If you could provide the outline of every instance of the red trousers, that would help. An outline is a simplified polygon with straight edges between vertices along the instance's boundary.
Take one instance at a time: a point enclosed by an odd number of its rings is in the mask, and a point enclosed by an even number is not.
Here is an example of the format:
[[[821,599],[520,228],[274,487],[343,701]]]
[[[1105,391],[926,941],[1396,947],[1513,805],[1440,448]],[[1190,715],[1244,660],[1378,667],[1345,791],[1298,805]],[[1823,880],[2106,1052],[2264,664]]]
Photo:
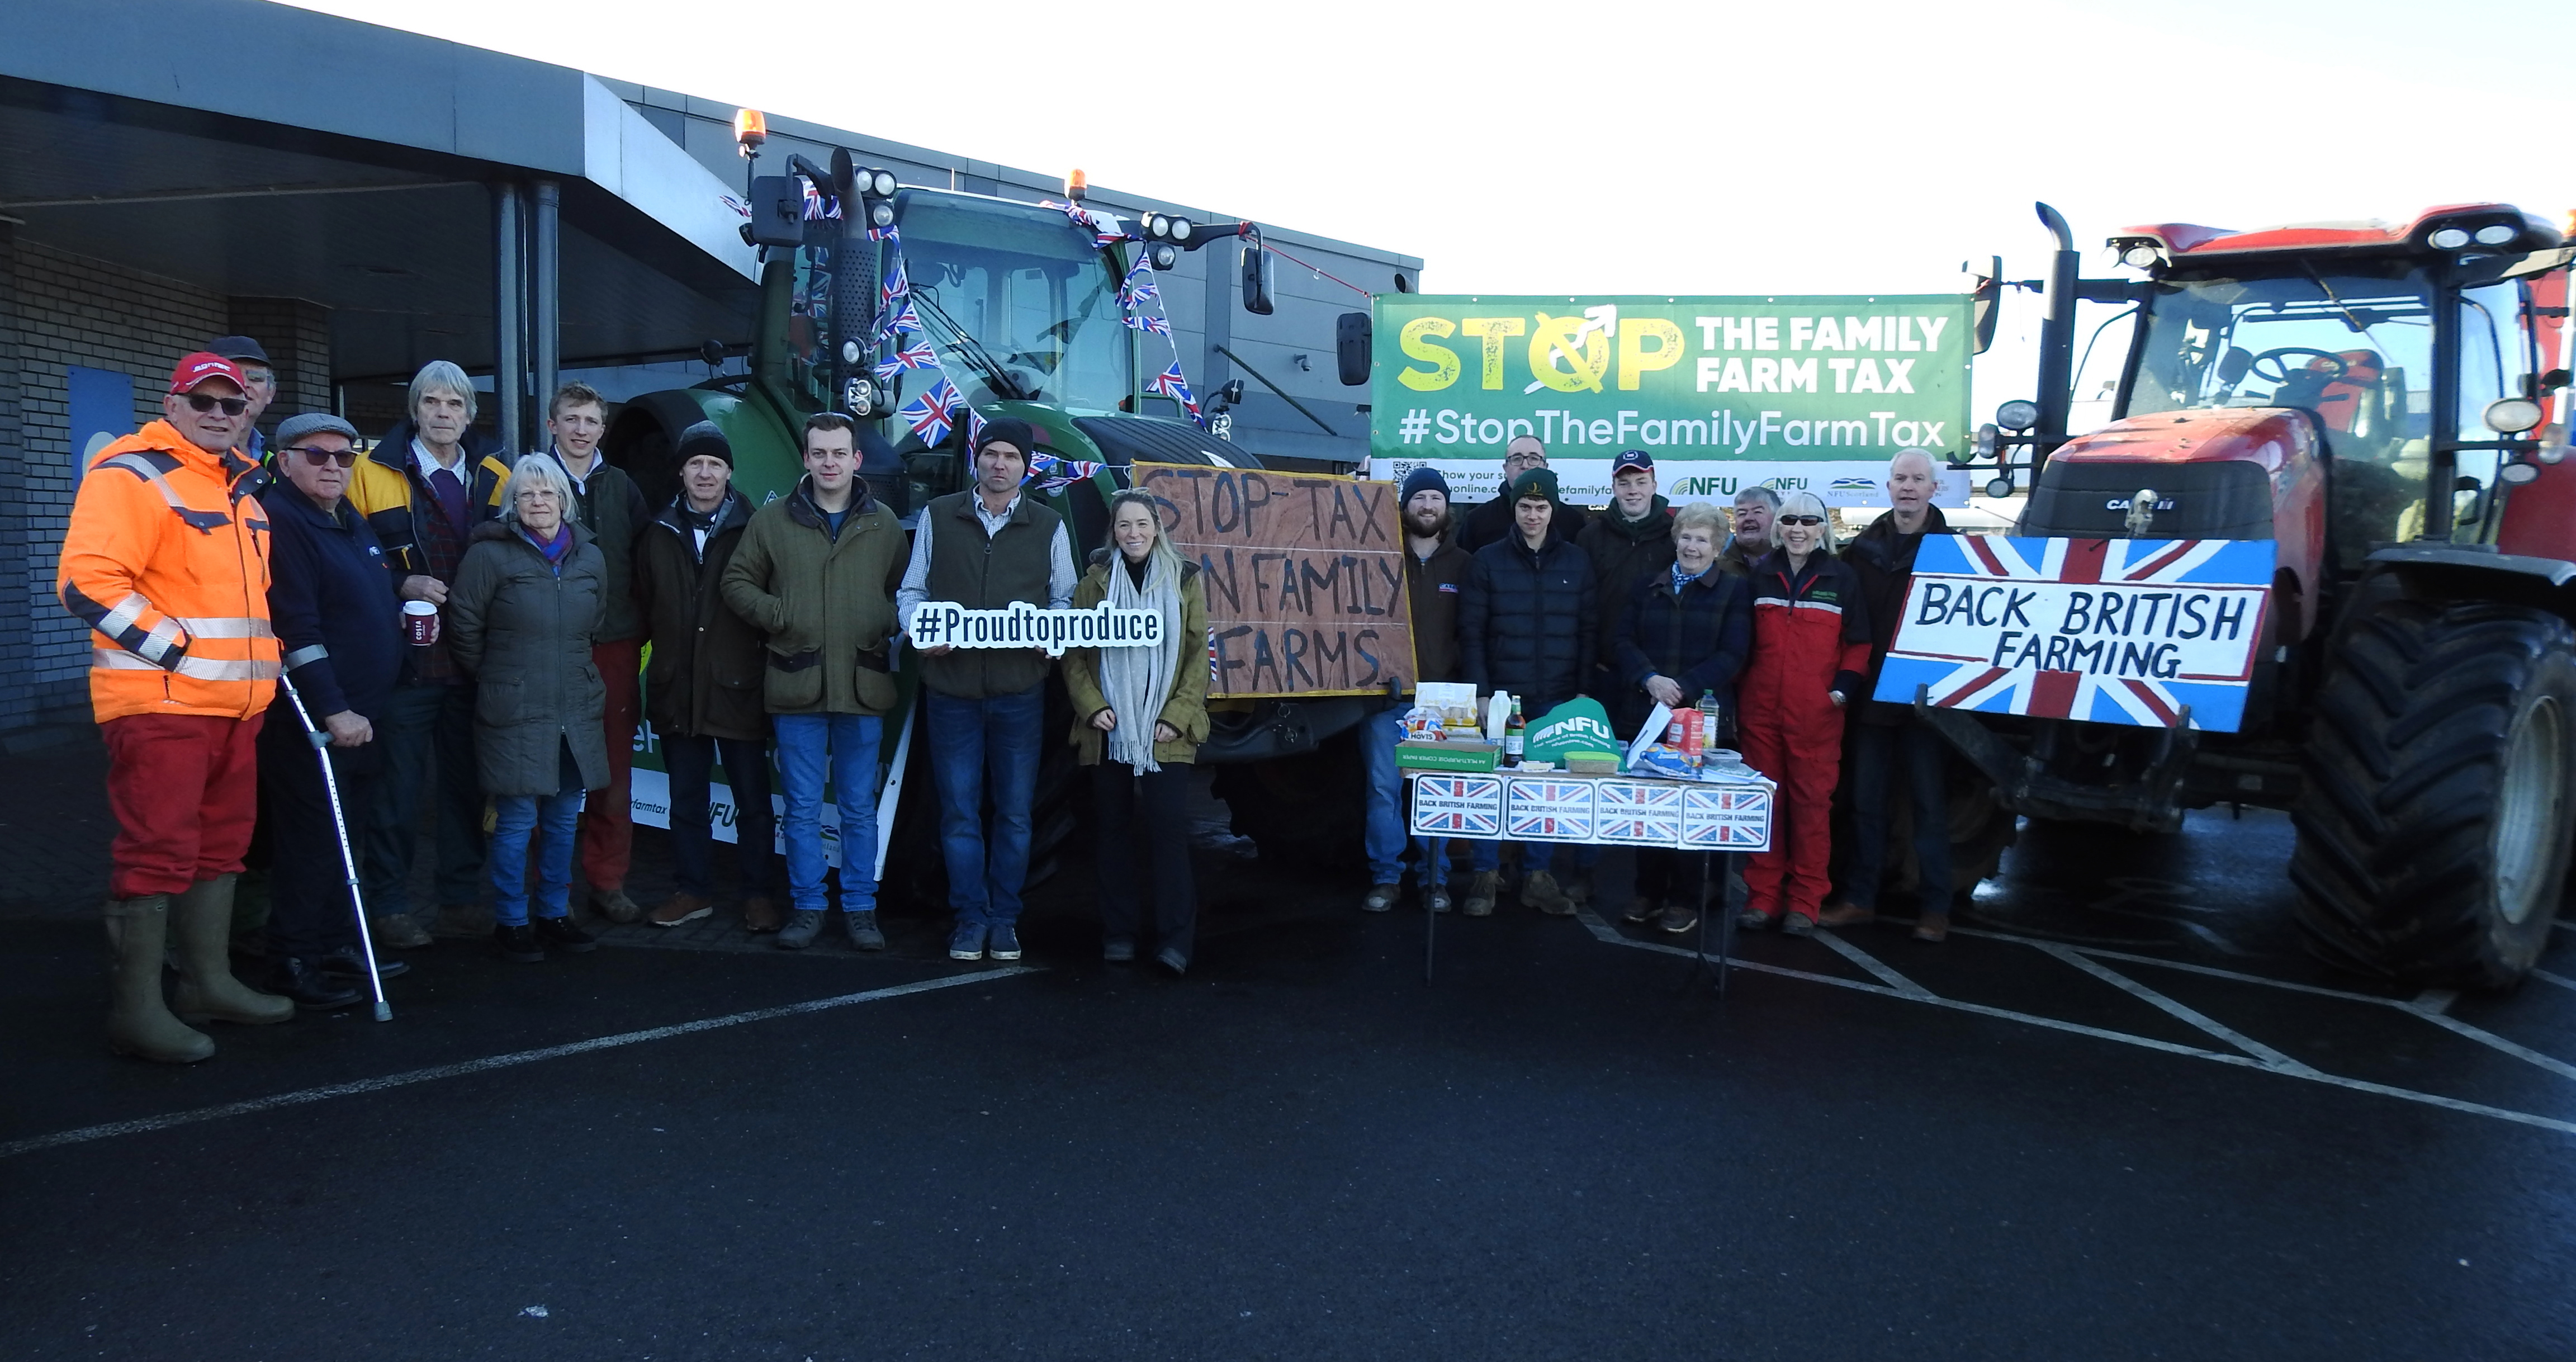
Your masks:
[[[1741,749],[1747,764],[1777,782],[1771,850],[1751,855],[1746,872],[1748,910],[1771,914],[1785,909],[1815,919],[1830,888],[1832,797],[1839,778],[1843,711],[1819,694],[1812,702],[1817,713],[1800,704],[1797,714],[1744,712]]]
[[[111,898],[182,893],[196,883],[240,871],[257,820],[257,739],[266,713],[245,720],[185,714],[136,714],[110,719],[100,726],[110,759],[107,787],[111,810],[120,828],[111,848]],[[307,848],[279,848],[279,855],[326,854]]]
[[[622,889],[632,861],[631,770],[640,715],[640,640],[594,644],[593,660],[603,679],[605,691],[604,726],[610,773],[607,789],[593,793],[587,801],[580,831],[579,854],[583,877],[594,890]]]

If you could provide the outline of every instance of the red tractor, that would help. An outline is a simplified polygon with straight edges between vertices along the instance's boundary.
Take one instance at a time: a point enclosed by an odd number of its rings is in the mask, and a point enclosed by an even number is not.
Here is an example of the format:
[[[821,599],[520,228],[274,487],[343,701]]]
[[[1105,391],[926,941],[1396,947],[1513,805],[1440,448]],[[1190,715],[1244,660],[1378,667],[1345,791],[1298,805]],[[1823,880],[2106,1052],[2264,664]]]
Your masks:
[[[2312,949],[2334,966],[2395,981],[2502,989],[2518,981],[2541,954],[2568,878],[2576,734],[2576,463],[2568,463],[2569,246],[2561,229],[2505,204],[2436,207],[2401,225],[2338,223],[2238,232],[2175,223],[2126,228],[2109,244],[2144,280],[2079,280],[2064,219],[2039,206],[2060,247],[2046,292],[2039,403],[2006,404],[1997,492],[2025,447],[2036,473],[2018,534],[2035,537],[2274,540],[2277,556],[2270,624],[2239,732],[2157,729],[1931,709],[1923,711],[1990,780],[2007,810],[2032,817],[2171,830],[2186,810],[2233,802],[2289,809],[2298,838],[2289,871]],[[2129,305],[2134,317],[2111,425],[2068,438],[2076,299]]]

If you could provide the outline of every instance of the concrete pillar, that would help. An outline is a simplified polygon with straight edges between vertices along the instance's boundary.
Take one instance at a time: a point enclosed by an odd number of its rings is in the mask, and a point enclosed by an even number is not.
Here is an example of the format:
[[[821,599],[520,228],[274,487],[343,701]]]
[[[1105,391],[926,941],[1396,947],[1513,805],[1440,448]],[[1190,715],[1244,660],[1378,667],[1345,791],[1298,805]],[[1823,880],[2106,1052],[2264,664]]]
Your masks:
[[[523,251],[522,198],[518,184],[503,182],[493,185],[495,256],[495,422],[503,447],[513,454],[529,449],[524,400],[527,378],[523,347],[523,302],[528,291]]]
[[[531,414],[535,436],[542,442],[543,422],[552,415],[549,405],[560,380],[560,324],[558,223],[560,191],[557,181],[537,180],[533,187],[532,257],[530,325],[536,410]]]

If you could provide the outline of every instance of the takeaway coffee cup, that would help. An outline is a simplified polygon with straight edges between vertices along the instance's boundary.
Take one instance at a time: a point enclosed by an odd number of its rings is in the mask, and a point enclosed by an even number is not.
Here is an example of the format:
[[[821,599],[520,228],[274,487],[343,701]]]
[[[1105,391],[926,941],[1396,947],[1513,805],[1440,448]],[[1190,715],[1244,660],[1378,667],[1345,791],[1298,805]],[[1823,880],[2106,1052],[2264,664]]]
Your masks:
[[[439,623],[438,606],[428,601],[412,600],[403,605],[403,621],[408,642],[415,646],[426,646],[435,642],[439,635]]]

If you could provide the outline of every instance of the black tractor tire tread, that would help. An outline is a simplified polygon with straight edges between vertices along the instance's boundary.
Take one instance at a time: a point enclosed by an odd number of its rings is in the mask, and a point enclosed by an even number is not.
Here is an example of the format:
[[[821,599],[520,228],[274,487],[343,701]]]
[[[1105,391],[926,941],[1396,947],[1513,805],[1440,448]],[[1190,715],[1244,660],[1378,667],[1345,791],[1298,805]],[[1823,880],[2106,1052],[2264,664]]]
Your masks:
[[[2537,610],[2493,603],[2398,600],[2379,602],[2366,616],[2350,621],[2331,674],[2315,698],[2305,790],[2291,813],[2298,840],[2288,872],[2298,892],[2298,919],[2315,954],[2335,968],[2393,981],[2489,989],[2510,987],[2532,963],[2521,950],[2499,946],[2488,918],[2489,828],[2510,728],[2525,694],[2556,657],[2576,653],[2576,635],[2563,620]]]

